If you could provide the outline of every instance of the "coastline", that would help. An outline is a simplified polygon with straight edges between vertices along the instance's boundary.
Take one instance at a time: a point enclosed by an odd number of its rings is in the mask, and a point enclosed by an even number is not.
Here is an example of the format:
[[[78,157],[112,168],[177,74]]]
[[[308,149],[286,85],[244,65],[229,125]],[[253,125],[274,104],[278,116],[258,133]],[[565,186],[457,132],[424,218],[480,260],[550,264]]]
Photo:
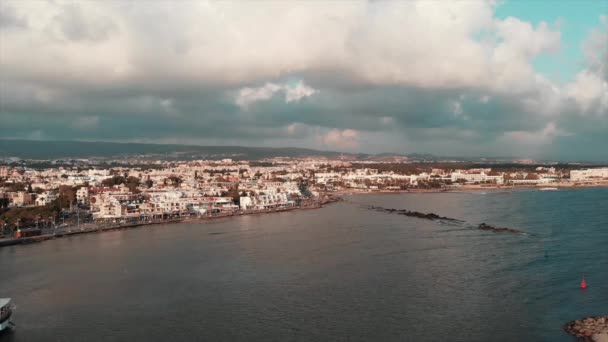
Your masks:
[[[599,188],[608,187],[608,182],[600,182],[596,183],[578,184],[565,183],[534,185],[508,185],[504,186],[496,185],[466,185],[446,188],[424,189],[383,190],[373,189],[352,189],[338,190],[331,193],[339,196],[361,194],[402,194],[413,193],[457,193],[465,191],[482,191],[487,190],[491,191],[500,190],[506,191],[519,190],[526,190],[534,189],[539,190],[545,188],[556,188],[557,190],[566,189],[593,188]]]
[[[34,243],[68,236],[102,232],[114,230],[134,228],[151,225],[196,222],[202,222],[208,220],[246,215],[258,215],[297,210],[304,210],[317,209],[321,208],[325,205],[344,200],[342,196],[366,194],[410,194],[433,193],[461,193],[464,191],[492,191],[501,190],[506,191],[530,189],[535,189],[539,190],[547,187],[556,188],[556,190],[562,189],[608,187],[608,182],[600,182],[598,183],[576,184],[566,183],[539,185],[498,186],[496,185],[466,185],[448,188],[424,189],[387,190],[373,189],[347,189],[330,192],[325,192],[319,201],[315,204],[305,206],[275,209],[259,210],[244,212],[236,212],[224,214],[203,216],[199,217],[188,217],[171,219],[148,222],[138,222],[106,226],[102,224],[96,224],[94,228],[82,229],[76,230],[70,229],[57,233],[29,237],[0,239],[0,248],[14,245]],[[74,225],[67,228],[76,228]]]
[[[260,210],[213,215],[197,217],[188,217],[171,219],[148,222],[139,222],[111,225],[105,226],[101,224],[96,224],[94,228],[84,228],[78,229],[77,226],[70,226],[68,230],[52,234],[48,234],[28,237],[16,238],[0,239],[0,248],[17,245],[36,243],[54,239],[77,235],[99,233],[110,231],[136,228],[154,225],[167,224],[185,223],[202,222],[210,220],[250,215],[256,215],[269,214],[300,210],[320,209],[325,205],[341,201],[342,197],[328,196],[315,204],[306,206]]]

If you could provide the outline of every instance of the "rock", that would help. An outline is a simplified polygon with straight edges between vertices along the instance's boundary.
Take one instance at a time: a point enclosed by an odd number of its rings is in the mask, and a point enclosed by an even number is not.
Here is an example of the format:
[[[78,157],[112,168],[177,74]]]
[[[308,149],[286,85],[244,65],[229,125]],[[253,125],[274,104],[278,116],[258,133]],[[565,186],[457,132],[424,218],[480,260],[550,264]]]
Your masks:
[[[491,231],[500,233],[505,232],[516,234],[524,234],[525,232],[510,228],[499,227],[495,227],[487,224],[485,223],[481,223],[478,227],[478,229],[487,231]]]
[[[592,336],[592,340],[595,342],[608,342],[608,333],[603,333],[605,334],[596,334]]]
[[[571,321],[564,326],[564,330],[570,334],[576,336],[582,341],[591,341],[608,342],[608,316],[592,316],[594,317],[589,317],[579,320]]]
[[[386,208],[375,206],[369,206],[368,208],[371,210],[382,211],[388,213],[395,213],[401,215],[418,218],[422,219],[433,220],[438,220],[455,221],[464,222],[457,219],[441,216],[437,214],[433,213],[425,213],[403,209]]]

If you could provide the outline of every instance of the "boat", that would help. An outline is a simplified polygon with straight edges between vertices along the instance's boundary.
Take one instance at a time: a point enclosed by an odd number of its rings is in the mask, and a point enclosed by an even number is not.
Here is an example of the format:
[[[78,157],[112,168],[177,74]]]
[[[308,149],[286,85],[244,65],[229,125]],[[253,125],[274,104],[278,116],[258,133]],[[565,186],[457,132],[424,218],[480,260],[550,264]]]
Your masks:
[[[539,191],[556,191],[560,190],[556,187],[543,187],[545,188],[540,188]]]
[[[14,327],[14,325],[10,320],[12,314],[12,310],[11,299],[9,298],[0,298],[0,332],[6,329]]]

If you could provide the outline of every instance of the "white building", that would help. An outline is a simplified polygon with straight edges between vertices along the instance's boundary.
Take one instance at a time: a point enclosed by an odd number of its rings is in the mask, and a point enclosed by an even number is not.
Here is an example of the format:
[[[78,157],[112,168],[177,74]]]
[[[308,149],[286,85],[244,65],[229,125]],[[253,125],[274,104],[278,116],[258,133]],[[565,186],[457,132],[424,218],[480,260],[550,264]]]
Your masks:
[[[451,175],[451,182],[455,182],[463,178],[467,183],[484,182],[494,182],[497,184],[502,184],[505,178],[501,175],[492,176],[487,174],[484,172],[475,173],[453,172]]]
[[[42,206],[47,205],[53,202],[58,197],[56,193],[47,191],[47,192],[38,195],[34,203],[38,206]]]
[[[76,196],[78,203],[83,204],[88,204],[89,202],[89,189],[86,187],[80,187],[76,192]]]
[[[604,180],[608,180],[608,168],[593,168],[595,169],[572,170],[570,173],[570,177],[571,181],[591,181]]]

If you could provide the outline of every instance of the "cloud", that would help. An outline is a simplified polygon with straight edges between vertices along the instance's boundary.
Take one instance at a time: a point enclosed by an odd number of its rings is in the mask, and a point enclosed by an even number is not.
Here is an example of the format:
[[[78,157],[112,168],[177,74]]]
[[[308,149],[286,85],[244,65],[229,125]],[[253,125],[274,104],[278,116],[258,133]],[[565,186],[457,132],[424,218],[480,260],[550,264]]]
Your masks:
[[[275,94],[280,92],[284,93],[285,103],[297,102],[306,97],[311,96],[318,92],[318,91],[308,86],[301,80],[293,85],[287,84],[281,85],[273,83],[268,83],[258,88],[247,87],[240,89],[234,102],[242,109],[246,110],[252,105],[257,102],[271,99]]]
[[[116,26],[110,17],[105,15],[97,15],[96,13],[83,10],[83,8],[74,3],[62,5],[61,11],[53,18],[52,27],[60,37],[72,41],[99,42],[109,37]]]
[[[73,124],[74,127],[80,130],[89,131],[97,128],[99,124],[99,117],[95,116],[87,116],[85,117],[81,117],[76,120]]]
[[[566,91],[569,97],[573,98],[580,107],[583,113],[593,112],[598,114],[604,114],[608,113],[608,82],[600,78],[600,76],[587,70],[585,70],[577,74],[574,82],[570,83],[566,89]]]
[[[322,144],[332,149],[345,150],[350,150],[354,149],[358,147],[358,142],[360,134],[357,130],[349,129],[340,130],[338,129],[333,129],[328,132],[320,137]]]
[[[304,98],[309,97],[313,95],[319,91],[307,86],[303,81],[299,80],[296,84],[292,86],[288,86],[284,87],[285,93],[285,101],[288,103],[293,102],[297,102]]]
[[[268,83],[261,87],[255,88],[246,87],[240,90],[236,99],[235,102],[238,106],[244,109],[248,107],[252,104],[256,102],[270,99],[274,94],[283,88],[279,85],[271,83]]]
[[[27,28],[28,25],[25,19],[17,14],[14,8],[7,3],[2,2],[4,3],[0,3],[0,28],[5,30],[12,29],[20,29]]]
[[[25,137],[37,130],[49,139],[73,139],[317,147],[368,151],[429,152],[439,154],[516,154],[523,150],[516,137],[522,137],[542,155],[579,156],[572,147],[607,145],[608,108],[606,54],[606,17],[602,19],[581,47],[586,55],[579,73],[568,84],[555,83],[535,70],[533,62],[541,55],[562,53],[562,36],[558,27],[544,22],[531,23],[517,17],[497,18],[495,1],[423,1],[275,2],[145,2],[94,1],[65,3],[4,0],[0,5],[0,137]],[[595,138],[595,144],[585,143],[587,137]]]
[[[600,16],[600,27],[591,31],[588,37],[583,44],[583,49],[586,59],[586,68],[578,73],[573,81],[565,87],[565,91],[568,97],[574,100],[579,106],[583,114],[592,114],[608,116],[608,17],[604,16]]]
[[[600,24],[599,27],[591,31],[589,35],[583,44],[583,49],[586,59],[586,64],[590,70],[600,76],[603,80],[608,81],[608,15],[603,15],[599,17]]]
[[[5,50],[13,52],[3,57],[2,70],[15,69],[9,75],[20,78],[33,73],[47,76],[46,82],[57,82],[51,75],[67,75],[70,81],[99,86],[111,81],[140,82],[163,80],[166,88],[180,82],[234,85],[258,82],[304,72],[340,72],[356,83],[383,85],[397,84],[432,87],[489,86],[504,90],[513,83],[523,83],[533,76],[527,62],[538,54],[554,51],[559,45],[559,33],[542,23],[535,27],[516,18],[498,19],[493,16],[494,4],[488,1],[443,3],[424,1],[391,2],[291,3],[267,3],[263,4],[219,2],[203,3],[169,3],[160,1],[139,6],[121,2],[47,3],[14,3],[18,14],[38,24],[25,33],[11,32],[4,34]],[[498,39],[492,44],[480,41],[474,37],[480,32],[489,32]],[[23,43],[23,37],[34,43],[41,54],[28,55],[32,45]],[[29,56],[26,64],[18,56]],[[65,60],[59,64],[48,61]]]

